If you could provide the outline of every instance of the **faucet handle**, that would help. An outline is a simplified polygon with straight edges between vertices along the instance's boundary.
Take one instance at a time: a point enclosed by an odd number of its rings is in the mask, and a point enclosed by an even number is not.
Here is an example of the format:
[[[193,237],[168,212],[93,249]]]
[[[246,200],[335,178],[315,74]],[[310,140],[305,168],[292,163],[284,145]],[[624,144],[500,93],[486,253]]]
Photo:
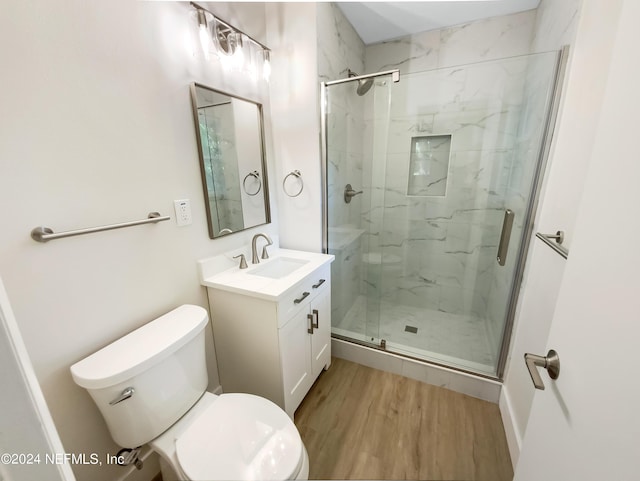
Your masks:
[[[248,268],[248,267],[245,256],[244,254],[240,254],[238,255],[233,257],[234,259],[239,258],[240,258],[240,263],[239,267],[240,269],[244,269]]]

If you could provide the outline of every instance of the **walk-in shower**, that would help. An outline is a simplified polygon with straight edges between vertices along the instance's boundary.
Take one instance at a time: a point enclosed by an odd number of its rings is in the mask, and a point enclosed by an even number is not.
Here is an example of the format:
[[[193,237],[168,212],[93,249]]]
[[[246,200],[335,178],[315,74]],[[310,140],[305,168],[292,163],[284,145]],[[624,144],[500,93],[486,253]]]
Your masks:
[[[324,202],[324,249],[337,257],[332,266],[332,333],[336,337],[493,378],[501,379],[545,155],[548,148],[562,54],[552,52],[399,75],[398,69],[322,83]]]

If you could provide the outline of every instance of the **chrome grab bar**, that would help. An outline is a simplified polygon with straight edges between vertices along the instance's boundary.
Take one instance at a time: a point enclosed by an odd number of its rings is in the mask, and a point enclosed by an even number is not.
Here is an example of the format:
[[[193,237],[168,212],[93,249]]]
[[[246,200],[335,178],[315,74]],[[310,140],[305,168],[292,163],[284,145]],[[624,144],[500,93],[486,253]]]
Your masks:
[[[36,227],[31,232],[32,239],[38,242],[47,242],[47,241],[61,238],[87,234],[97,232],[116,229],[150,223],[157,223],[163,221],[170,220],[170,216],[162,216],[157,212],[150,212],[147,219],[146,219],[96,227],[74,230],[56,233],[51,229],[47,227]]]
[[[567,259],[569,252],[567,248],[561,245],[564,240],[564,231],[557,231],[555,235],[553,234],[548,234],[536,233],[536,237],[541,240],[547,245],[564,258]],[[555,239],[555,242],[554,242],[550,239]]]
[[[514,213],[510,209],[506,209],[504,216],[503,224],[498,250],[497,257],[497,261],[500,266],[505,266],[509,245],[510,237],[514,219]]]

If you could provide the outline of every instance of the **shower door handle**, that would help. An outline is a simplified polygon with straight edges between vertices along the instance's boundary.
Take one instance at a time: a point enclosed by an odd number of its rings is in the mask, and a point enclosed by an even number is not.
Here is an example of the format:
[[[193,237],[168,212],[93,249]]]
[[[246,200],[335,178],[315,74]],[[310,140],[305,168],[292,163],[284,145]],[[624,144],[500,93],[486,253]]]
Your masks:
[[[509,245],[510,237],[514,219],[514,214],[512,210],[506,209],[504,216],[503,224],[500,239],[497,255],[497,261],[500,266],[505,266]]]

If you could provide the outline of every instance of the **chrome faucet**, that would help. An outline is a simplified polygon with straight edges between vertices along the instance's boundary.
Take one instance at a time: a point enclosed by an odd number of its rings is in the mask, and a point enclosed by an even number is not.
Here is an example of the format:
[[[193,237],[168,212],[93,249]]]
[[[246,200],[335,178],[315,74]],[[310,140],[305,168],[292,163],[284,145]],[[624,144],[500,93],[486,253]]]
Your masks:
[[[259,260],[257,252],[257,248],[256,244],[259,237],[263,237],[268,243],[263,247],[261,259],[267,259],[269,258],[267,250],[267,246],[272,245],[272,241],[267,234],[259,233],[253,236],[252,243],[252,264],[256,264],[259,263]]]

